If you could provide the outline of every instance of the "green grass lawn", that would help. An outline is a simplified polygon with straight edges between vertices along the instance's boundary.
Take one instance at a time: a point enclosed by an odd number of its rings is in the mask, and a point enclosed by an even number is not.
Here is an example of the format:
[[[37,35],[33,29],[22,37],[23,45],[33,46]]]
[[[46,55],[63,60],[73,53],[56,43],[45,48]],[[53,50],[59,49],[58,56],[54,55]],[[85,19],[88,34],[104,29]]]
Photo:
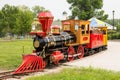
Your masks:
[[[27,53],[31,53],[33,49],[32,40],[16,40],[14,41],[0,41],[0,69],[8,69],[6,70],[10,69],[14,69],[18,67],[22,62],[23,47],[24,45],[24,53],[29,54]]]
[[[58,73],[54,73],[41,76],[36,77],[32,77],[25,79],[28,80],[120,80],[120,72],[115,72],[99,69],[94,69],[90,67],[91,68],[78,68],[70,69],[72,68],[65,69]]]

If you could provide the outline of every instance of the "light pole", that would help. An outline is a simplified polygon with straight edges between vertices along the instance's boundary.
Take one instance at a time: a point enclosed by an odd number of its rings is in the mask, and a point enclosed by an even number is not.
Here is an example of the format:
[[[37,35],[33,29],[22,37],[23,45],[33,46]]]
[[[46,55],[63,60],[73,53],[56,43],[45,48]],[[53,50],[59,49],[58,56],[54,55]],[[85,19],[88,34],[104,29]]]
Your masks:
[[[115,11],[114,10],[112,11],[113,15],[113,31],[114,29],[114,15]]]

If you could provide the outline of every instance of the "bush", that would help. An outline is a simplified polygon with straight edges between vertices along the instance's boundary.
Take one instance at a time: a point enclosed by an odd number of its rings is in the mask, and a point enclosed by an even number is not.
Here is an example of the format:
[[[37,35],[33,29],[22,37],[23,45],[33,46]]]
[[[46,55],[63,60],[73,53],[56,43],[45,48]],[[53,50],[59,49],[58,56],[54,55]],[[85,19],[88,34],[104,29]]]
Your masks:
[[[108,39],[120,39],[120,32],[118,31],[109,31],[108,34]]]

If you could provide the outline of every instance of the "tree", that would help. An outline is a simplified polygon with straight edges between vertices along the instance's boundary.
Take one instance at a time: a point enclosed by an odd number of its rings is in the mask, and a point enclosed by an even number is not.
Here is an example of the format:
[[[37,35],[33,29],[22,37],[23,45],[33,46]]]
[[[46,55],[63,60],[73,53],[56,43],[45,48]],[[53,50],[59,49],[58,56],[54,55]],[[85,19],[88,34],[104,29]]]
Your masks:
[[[96,12],[98,15],[99,11],[98,10],[102,8],[103,4],[103,0],[67,0],[68,3],[71,4],[70,10],[72,11],[72,16],[71,17],[73,20],[76,16],[80,19],[87,20],[96,15]],[[104,15],[103,17],[104,11],[103,14],[102,14],[98,17],[101,19],[105,19],[103,20],[107,19],[108,16]]]
[[[3,35],[4,33],[2,32],[3,28],[3,24],[2,26],[3,20],[3,15],[1,10],[0,12],[0,37],[5,36]]]
[[[5,5],[4,6],[0,11],[0,34],[9,34],[13,35],[14,34],[21,35],[25,35],[29,33],[30,32],[31,24],[33,20],[33,12],[26,6],[25,5],[21,6],[16,6],[18,7],[14,6],[11,6],[7,4]]]
[[[10,6],[7,4],[5,5],[4,6],[1,11],[1,20],[2,24],[1,22],[0,25],[2,28],[2,32],[7,33],[15,33],[11,30],[14,29],[16,21],[17,14],[18,12],[18,8],[17,8],[14,6]]]
[[[95,17],[101,20],[106,21],[108,17],[108,15],[103,13],[105,12],[102,10],[97,11],[95,13]]]
[[[33,20],[33,14],[31,10],[30,12],[30,9],[26,6],[19,6],[19,11],[18,16],[16,20],[16,27],[14,28],[14,32],[16,32],[16,34],[24,36],[23,35],[30,33],[28,32],[30,32],[31,24]],[[26,8],[23,8],[24,7]]]
[[[114,25],[117,29],[117,31],[120,31],[120,19],[114,19]],[[113,25],[113,19],[108,19],[107,22],[108,23],[112,25]]]
[[[35,6],[32,8],[34,17],[37,17],[38,13],[43,11],[47,11],[46,10],[44,7],[36,5],[37,6]]]
[[[25,35],[29,33],[30,32],[31,24],[35,15],[39,12],[44,11],[46,11],[44,7],[35,6],[33,9],[33,11],[31,11],[28,7],[24,5],[20,6],[11,6],[7,4],[5,4],[0,11],[0,36],[3,36],[3,34],[8,34],[13,35],[15,34],[19,36],[20,35],[24,36]],[[33,14],[34,12],[34,16]]]

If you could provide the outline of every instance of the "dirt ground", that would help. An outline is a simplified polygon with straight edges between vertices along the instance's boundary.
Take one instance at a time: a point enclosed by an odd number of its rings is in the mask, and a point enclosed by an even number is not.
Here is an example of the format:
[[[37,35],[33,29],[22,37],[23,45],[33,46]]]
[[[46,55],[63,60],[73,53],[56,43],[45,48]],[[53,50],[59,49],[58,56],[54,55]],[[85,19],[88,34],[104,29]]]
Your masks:
[[[63,68],[68,67],[82,67],[80,66],[84,67],[88,67],[92,66],[91,67],[104,69],[116,71],[120,71],[120,40],[115,40],[117,41],[109,41],[108,44],[108,49],[104,51],[98,53],[91,56],[85,57],[82,59],[78,59],[71,62],[64,63],[63,65],[68,65],[66,66],[61,66],[51,69],[45,69],[45,70],[44,72],[40,72],[33,74],[32,74],[28,76],[27,77],[33,76],[43,75],[46,74],[55,73],[61,71]],[[20,78],[22,79],[7,79],[10,80],[25,80],[26,77],[25,77]]]

